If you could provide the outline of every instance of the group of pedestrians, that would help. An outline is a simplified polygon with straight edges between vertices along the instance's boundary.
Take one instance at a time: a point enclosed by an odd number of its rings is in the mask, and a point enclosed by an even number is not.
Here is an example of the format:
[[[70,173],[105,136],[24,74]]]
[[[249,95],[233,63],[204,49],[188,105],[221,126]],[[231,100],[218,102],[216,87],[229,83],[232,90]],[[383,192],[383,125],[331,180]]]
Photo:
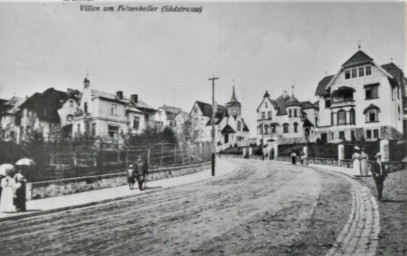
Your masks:
[[[354,152],[352,156],[353,168],[353,175],[358,176],[369,176],[370,174],[369,167],[370,169],[369,162],[369,158],[367,154],[365,152],[365,148],[360,149],[357,145],[354,148]]]
[[[148,161],[144,160],[139,156],[138,160],[133,164],[130,165],[127,171],[127,181],[129,185],[130,190],[134,189],[134,186],[136,182],[137,181],[139,185],[139,189],[142,190],[144,189],[144,185],[146,180],[146,176],[148,173]]]
[[[16,169],[13,165],[9,165],[12,167],[6,171],[6,176],[0,175],[0,211],[3,212],[9,213],[13,212],[26,211],[26,181],[25,177],[21,173],[21,169]]]

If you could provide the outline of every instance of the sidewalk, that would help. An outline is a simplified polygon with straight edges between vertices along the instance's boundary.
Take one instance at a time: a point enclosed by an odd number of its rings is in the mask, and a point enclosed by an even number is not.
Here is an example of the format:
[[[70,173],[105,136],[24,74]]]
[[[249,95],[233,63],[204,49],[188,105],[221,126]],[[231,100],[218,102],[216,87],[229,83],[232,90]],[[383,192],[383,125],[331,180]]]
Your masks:
[[[150,193],[155,191],[159,188],[168,188],[205,180],[221,176],[229,173],[237,169],[236,165],[218,158],[216,161],[216,176],[212,178],[210,168],[206,170],[192,174],[171,178],[147,182],[147,188],[143,191],[138,190],[140,189],[129,190],[128,185],[112,188],[90,191],[74,194],[56,197],[27,201],[27,212],[9,213],[0,212],[0,222],[3,221],[28,217],[54,212],[71,209],[93,205],[100,203],[126,198],[136,195]],[[155,188],[150,190],[149,188]]]

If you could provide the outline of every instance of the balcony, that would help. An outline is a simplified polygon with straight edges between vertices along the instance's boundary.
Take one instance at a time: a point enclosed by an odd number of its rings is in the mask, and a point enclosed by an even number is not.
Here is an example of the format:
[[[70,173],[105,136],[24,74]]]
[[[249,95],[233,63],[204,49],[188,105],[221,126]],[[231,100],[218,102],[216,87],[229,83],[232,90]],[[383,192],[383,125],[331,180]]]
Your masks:
[[[355,100],[351,99],[349,100],[335,101],[331,103],[331,108],[336,108],[350,106],[355,106]]]

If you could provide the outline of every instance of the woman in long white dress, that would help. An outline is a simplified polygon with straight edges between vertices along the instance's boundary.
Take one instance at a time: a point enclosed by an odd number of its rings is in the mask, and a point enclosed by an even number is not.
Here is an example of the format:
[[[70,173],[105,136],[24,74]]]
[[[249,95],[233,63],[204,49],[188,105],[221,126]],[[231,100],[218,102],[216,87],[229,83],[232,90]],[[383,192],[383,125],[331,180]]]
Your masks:
[[[358,147],[354,147],[355,151],[353,155],[352,154],[353,166],[353,175],[356,176],[360,176],[361,174],[361,157],[360,152],[359,154],[360,148]]]
[[[368,159],[369,161],[368,156],[364,151],[365,150],[363,147],[360,156],[361,154],[361,174],[364,176],[368,176],[369,173],[368,168],[369,166]]]
[[[16,210],[14,204],[14,194],[15,190],[17,187],[17,185],[14,179],[8,175],[6,177],[1,180],[2,194],[1,193],[0,206],[0,211],[5,212],[15,212]]]

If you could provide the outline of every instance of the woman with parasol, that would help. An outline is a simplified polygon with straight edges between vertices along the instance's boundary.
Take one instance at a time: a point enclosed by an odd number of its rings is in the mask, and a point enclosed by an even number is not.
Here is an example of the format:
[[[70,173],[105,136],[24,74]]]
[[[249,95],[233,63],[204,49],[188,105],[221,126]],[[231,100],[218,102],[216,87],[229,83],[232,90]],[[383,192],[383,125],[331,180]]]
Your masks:
[[[14,204],[16,208],[17,211],[26,211],[26,181],[25,177],[21,174],[21,170],[26,167],[35,165],[34,161],[30,159],[26,158],[23,158],[16,162],[16,166],[18,167],[16,174],[14,175],[14,179],[18,187],[16,191],[16,196],[14,200]]]
[[[0,166],[0,170],[5,176],[1,181],[2,192],[0,202],[0,211],[5,212],[15,212],[15,208],[13,200],[14,200],[14,193],[18,186],[12,176],[15,170],[15,167],[11,164],[4,164]]]

